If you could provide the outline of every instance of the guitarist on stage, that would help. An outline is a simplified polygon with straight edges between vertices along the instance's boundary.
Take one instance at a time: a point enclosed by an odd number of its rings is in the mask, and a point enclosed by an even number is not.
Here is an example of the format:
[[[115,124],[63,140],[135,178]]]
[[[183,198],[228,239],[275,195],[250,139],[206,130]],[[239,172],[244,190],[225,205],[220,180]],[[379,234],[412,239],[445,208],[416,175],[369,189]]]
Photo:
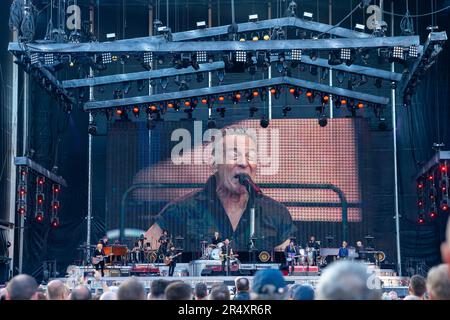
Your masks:
[[[225,239],[224,244],[221,249],[222,251],[220,255],[222,263],[222,272],[223,272],[228,276],[230,272],[230,260],[232,259],[234,254],[230,244],[230,240],[229,239]],[[225,264],[226,266],[226,271],[225,268]]]
[[[180,255],[176,253],[175,245],[171,244],[169,250],[167,251],[165,260],[169,267],[169,276],[172,277],[175,269],[178,255]]]
[[[103,249],[103,245],[102,243],[98,243],[96,249],[94,252],[93,257],[93,263],[97,271],[98,271],[100,267],[101,270],[101,276],[104,277],[105,260],[104,262],[105,253]],[[96,260],[98,261],[94,261],[94,260]]]
[[[296,256],[299,254],[298,249],[295,245],[295,244],[294,240],[291,240],[289,244],[285,249],[284,252],[286,260],[286,266],[288,267],[289,271],[289,275],[291,275],[294,270]]]

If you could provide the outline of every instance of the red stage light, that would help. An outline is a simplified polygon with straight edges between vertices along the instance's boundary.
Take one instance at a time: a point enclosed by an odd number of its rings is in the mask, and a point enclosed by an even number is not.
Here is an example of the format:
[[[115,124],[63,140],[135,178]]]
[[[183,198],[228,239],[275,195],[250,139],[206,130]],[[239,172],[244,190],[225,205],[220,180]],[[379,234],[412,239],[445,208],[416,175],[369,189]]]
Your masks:
[[[39,205],[43,204],[44,200],[44,196],[42,194],[38,194],[40,195],[37,195],[37,202]]]
[[[53,192],[55,193],[59,193],[60,191],[60,186],[58,184],[54,184],[52,190],[53,188]]]
[[[208,100],[205,98],[204,98],[201,100],[202,104],[207,104]]]
[[[235,96],[236,99],[240,100],[241,98],[241,94],[239,93],[238,92]]]
[[[223,96],[219,96],[218,99],[219,101],[223,102],[225,99],[225,97]]]
[[[120,116],[121,115],[123,114],[123,110],[121,109],[116,109],[116,114]]]
[[[360,101],[357,105],[358,108],[360,109],[364,108],[364,104],[361,102]]]
[[[38,185],[43,185],[45,181],[45,178],[41,176],[37,178],[37,181]]]
[[[60,206],[59,201],[54,201],[52,204],[53,209],[55,210],[59,209]]]
[[[296,92],[296,89],[294,88],[290,88],[289,91],[292,95],[293,94]]]
[[[19,214],[21,215],[25,215],[26,213],[26,209],[24,207],[20,207],[18,211]]]
[[[256,89],[254,92],[253,90],[253,96],[256,97],[260,94],[259,93]]]
[[[276,94],[276,90],[277,91],[275,88],[271,88],[270,90],[271,94]]]
[[[133,112],[136,116],[136,114],[139,114],[139,110],[140,112],[139,107],[135,107],[133,108]]]
[[[424,201],[421,199],[419,199],[417,203],[419,207],[423,207],[424,205]]]
[[[347,100],[345,99],[341,99],[341,105],[346,105],[347,104]]]
[[[53,228],[57,228],[59,225],[59,219],[55,217],[55,218],[52,219],[51,223],[51,227]]]
[[[427,179],[430,181],[434,180],[434,178],[433,174],[429,174],[431,175],[428,175]]]
[[[187,108],[188,107],[191,105],[191,102],[189,101],[185,101],[184,104]]]
[[[41,213],[37,213],[35,217],[35,220],[40,223],[44,220],[43,214]]]
[[[306,96],[309,98],[313,96],[313,93],[312,92],[308,90],[306,93]]]
[[[443,173],[446,173],[447,171],[447,166],[444,164],[440,164],[439,170]]]
[[[20,188],[19,194],[21,195],[19,196],[23,196],[27,193],[26,192],[25,188],[21,187],[23,188]]]
[[[323,98],[324,101],[327,102],[329,101],[329,96],[325,95]]]
[[[419,215],[418,223],[420,224],[424,224],[425,222],[425,218],[421,215],[420,217]]]
[[[417,183],[417,188],[419,189],[423,189],[424,187],[423,181],[422,183],[421,181]]]
[[[449,208],[448,202],[444,200],[441,202],[440,209],[443,211],[447,211]]]
[[[435,219],[437,217],[437,213],[433,210],[434,211],[430,211],[429,215],[431,219]]]
[[[173,108],[174,106],[174,104],[172,103],[168,103],[167,106],[169,108]]]

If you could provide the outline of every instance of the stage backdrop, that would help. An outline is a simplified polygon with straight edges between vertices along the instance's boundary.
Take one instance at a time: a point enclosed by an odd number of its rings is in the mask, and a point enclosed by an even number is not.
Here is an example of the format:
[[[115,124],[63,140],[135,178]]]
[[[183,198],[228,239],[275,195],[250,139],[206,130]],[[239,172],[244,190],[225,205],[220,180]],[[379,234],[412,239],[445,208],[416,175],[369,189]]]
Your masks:
[[[259,120],[249,120],[233,123],[238,126],[255,129],[258,135],[265,131],[279,133],[279,167],[276,173],[271,175],[261,174],[261,167],[257,168],[256,183],[269,185],[262,191],[275,200],[286,205],[296,228],[295,236],[298,243],[305,243],[311,234],[321,241],[323,246],[338,246],[342,240],[348,240],[352,246],[356,241],[373,234],[373,220],[376,216],[376,206],[370,205],[374,197],[370,195],[370,182],[374,180],[378,159],[371,156],[373,152],[368,125],[365,119],[339,119],[329,120],[327,127],[320,127],[315,119],[279,119],[271,121],[268,129],[262,129],[259,124]],[[106,208],[106,230],[111,239],[115,239],[119,236],[120,216],[123,212],[125,219],[125,234],[129,241],[143,233],[154,223],[154,218],[167,203],[194,191],[198,191],[213,172],[208,164],[192,164],[175,165],[171,159],[172,148],[180,142],[170,140],[174,130],[184,128],[191,132],[194,138],[194,121],[158,122],[154,130],[148,131],[144,122],[124,122],[118,121],[110,124],[107,137]],[[342,214],[341,201],[336,191],[341,191],[347,201],[349,226],[349,239],[343,239],[342,230]],[[391,239],[375,239],[374,245],[391,252],[394,239],[393,234]],[[183,184],[184,187],[156,188],[145,185],[150,183]],[[184,239],[183,245],[192,250],[197,246],[200,252],[200,244],[192,245],[190,239]],[[286,188],[290,184],[306,184],[301,188]],[[193,153],[198,152],[201,144],[195,145],[192,138]],[[307,185],[320,185],[325,189],[315,189]],[[213,234],[204,234],[205,239],[211,238]],[[204,123],[203,132],[207,129]],[[172,236],[187,236],[176,234]]]

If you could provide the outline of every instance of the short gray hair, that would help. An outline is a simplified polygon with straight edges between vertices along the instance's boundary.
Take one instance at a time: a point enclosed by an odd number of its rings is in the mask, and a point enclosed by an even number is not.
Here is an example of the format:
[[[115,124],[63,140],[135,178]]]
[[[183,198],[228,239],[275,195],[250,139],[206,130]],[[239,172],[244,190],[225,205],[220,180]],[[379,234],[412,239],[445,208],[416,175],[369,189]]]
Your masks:
[[[371,274],[368,269],[363,263],[347,261],[341,261],[339,262],[335,262],[326,268],[318,283],[317,290],[317,300],[377,300],[381,299],[381,291],[377,289],[370,289],[368,285],[369,283]]]
[[[427,288],[430,295],[433,300],[450,300],[450,285],[449,268],[447,264],[441,264],[434,267],[429,271],[427,278]]]

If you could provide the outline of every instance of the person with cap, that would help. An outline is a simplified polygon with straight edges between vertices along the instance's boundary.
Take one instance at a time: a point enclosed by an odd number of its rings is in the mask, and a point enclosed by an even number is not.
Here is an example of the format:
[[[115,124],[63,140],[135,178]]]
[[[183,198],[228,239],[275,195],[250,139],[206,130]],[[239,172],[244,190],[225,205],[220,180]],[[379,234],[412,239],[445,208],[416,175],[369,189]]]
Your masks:
[[[274,269],[266,269],[257,271],[253,279],[252,288],[252,299],[257,300],[286,300],[288,291],[287,285],[283,276],[280,270]]]
[[[307,284],[303,284],[295,288],[292,295],[292,300],[298,300],[307,301],[314,300],[315,296],[315,292],[313,287],[311,285]]]

